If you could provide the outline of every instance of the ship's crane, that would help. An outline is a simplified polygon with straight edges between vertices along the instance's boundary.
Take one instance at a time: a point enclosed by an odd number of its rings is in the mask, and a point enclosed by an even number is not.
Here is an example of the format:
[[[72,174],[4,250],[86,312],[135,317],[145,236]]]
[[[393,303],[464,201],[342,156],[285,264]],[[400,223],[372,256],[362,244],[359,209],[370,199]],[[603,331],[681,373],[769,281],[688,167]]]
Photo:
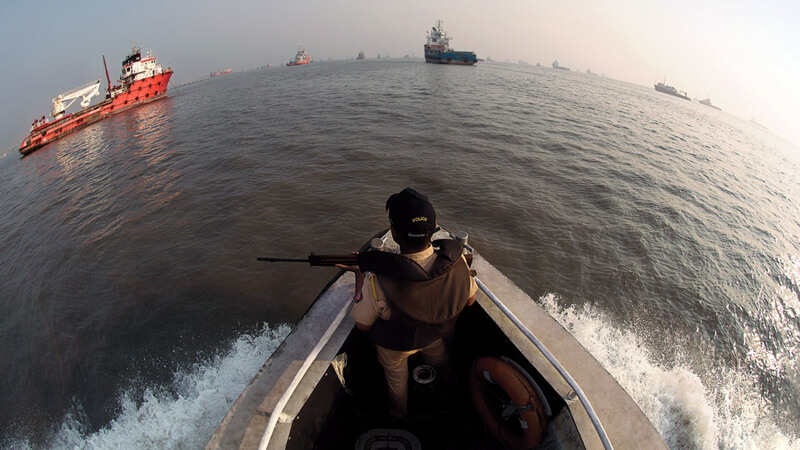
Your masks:
[[[61,94],[52,100],[53,106],[52,116],[56,119],[60,119],[68,108],[73,104],[76,99],[82,98],[81,105],[84,109],[90,105],[91,98],[99,94],[100,81],[98,80]]]

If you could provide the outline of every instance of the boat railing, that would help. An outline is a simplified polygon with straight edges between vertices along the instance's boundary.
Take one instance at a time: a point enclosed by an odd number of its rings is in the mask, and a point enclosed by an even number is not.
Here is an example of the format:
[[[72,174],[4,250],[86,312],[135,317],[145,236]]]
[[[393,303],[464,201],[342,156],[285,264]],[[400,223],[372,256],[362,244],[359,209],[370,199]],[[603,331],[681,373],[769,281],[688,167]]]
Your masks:
[[[511,321],[518,329],[522,334],[526,336],[556,369],[577,395],[582,405],[586,411],[605,449],[611,450],[613,447],[602,424],[588,399],[576,381],[549,350],[527,327],[477,276],[475,280],[479,288]],[[464,244],[464,248],[471,252],[475,252],[473,248],[467,244]],[[451,238],[458,239],[456,235],[450,233]]]
[[[475,279],[478,286],[486,295],[539,350],[556,369],[577,395],[581,403],[587,412],[603,444],[604,448],[609,450],[614,449],[605,431],[588,399],[583,392],[577,383],[560,363],[549,351],[515,315],[493,294],[491,290],[476,277]]]
[[[290,384],[286,389],[274,407],[268,421],[267,425],[259,443],[258,450],[266,450],[269,444],[280,416],[283,414],[284,409],[301,381],[321,351],[327,344],[333,334],[347,315],[351,302],[347,300],[313,349],[309,353],[301,366],[296,373]]]

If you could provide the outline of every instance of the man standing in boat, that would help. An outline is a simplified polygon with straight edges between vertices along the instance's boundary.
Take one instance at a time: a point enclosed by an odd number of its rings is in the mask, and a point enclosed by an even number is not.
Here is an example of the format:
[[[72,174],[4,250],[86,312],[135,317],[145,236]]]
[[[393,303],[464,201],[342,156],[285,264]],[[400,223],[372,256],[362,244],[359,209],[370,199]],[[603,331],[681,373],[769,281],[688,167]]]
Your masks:
[[[389,197],[386,204],[393,239],[399,245],[401,254],[392,265],[378,274],[369,272],[364,275],[357,266],[337,266],[356,273],[356,288],[351,316],[359,329],[369,332],[376,345],[377,357],[383,367],[389,391],[390,413],[397,417],[406,417],[408,410],[408,358],[417,353],[421,354],[426,363],[446,371],[449,360],[444,338],[451,334],[458,315],[476,300],[477,286],[459,243],[453,240],[430,241],[436,229],[436,213],[428,198],[413,189],[407,188]]]

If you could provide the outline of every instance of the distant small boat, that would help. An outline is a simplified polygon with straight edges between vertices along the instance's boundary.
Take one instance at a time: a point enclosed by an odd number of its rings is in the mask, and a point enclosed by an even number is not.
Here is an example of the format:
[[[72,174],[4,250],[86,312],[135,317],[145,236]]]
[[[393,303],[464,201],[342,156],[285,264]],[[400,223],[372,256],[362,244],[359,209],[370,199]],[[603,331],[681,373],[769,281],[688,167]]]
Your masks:
[[[232,73],[232,69],[229,68],[221,71],[213,72],[210,75],[210,77],[216,77]]]
[[[663,82],[659,82],[654,86],[657,91],[671,95],[691,101],[686,92],[680,91],[672,86],[667,85]]]
[[[307,64],[310,62],[310,56],[302,46],[297,52],[295,57],[293,61],[287,62],[286,66],[293,66]]]
[[[359,51],[358,55],[356,59],[359,60],[364,60],[365,58],[364,52],[363,51]]]
[[[719,107],[715,106],[711,103],[710,98],[706,97],[708,98],[701,100],[698,101],[702,104],[713,108],[721,111],[721,109]]]
[[[566,67],[560,66],[557,60],[555,60],[552,64],[553,69],[569,71],[570,69]]]

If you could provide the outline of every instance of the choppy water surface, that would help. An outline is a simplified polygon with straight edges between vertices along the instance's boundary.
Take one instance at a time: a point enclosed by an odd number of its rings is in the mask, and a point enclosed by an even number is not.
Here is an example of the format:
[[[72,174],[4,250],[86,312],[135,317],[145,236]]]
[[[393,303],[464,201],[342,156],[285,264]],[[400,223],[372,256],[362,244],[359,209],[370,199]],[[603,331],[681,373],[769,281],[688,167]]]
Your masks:
[[[304,256],[311,251],[338,253],[354,250],[386,223],[383,203],[389,195],[409,185],[431,196],[443,226],[470,232],[472,244],[576,335],[633,396],[672,448],[780,448],[798,446],[800,431],[800,318],[800,191],[797,149],[723,112],[606,78],[524,66],[483,63],[473,67],[449,67],[401,60],[335,62],[243,72],[171,90],[169,98],[106,120],[20,159],[13,155],[0,159],[0,340],[1,426],[3,447],[88,448],[128,447],[197,448],[203,445],[238,394],[335,271],[259,264],[256,255]]]

